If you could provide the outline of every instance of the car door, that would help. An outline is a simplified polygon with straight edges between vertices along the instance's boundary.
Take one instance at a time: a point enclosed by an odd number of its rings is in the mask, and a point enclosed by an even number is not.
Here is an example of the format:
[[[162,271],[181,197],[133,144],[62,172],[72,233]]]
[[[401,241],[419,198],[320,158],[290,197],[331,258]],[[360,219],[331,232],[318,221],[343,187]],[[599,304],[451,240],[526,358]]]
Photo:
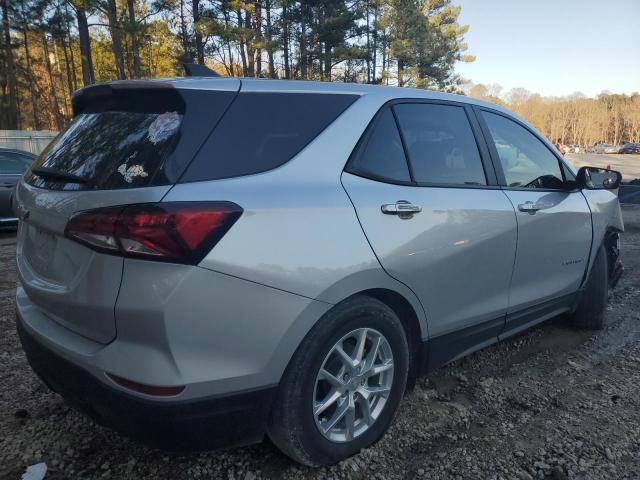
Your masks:
[[[544,318],[550,317],[567,310],[583,279],[590,254],[592,230],[590,209],[583,195],[572,183],[573,175],[546,143],[524,124],[499,112],[483,109],[477,109],[491,150],[499,179],[505,193],[515,208],[518,225],[518,243],[510,294],[507,324],[506,329],[518,330]]]
[[[342,182],[355,207],[359,221],[375,253],[386,272],[412,289],[421,301],[428,319],[431,365],[435,366],[482,344],[493,342],[502,328],[508,304],[508,288],[515,256],[516,222],[513,207],[498,186],[485,146],[476,140],[479,129],[470,109],[460,103],[399,102],[381,110],[365,134],[342,176]]]
[[[32,158],[26,155],[10,151],[0,151],[0,224],[8,222],[15,222],[15,215],[12,210],[11,202],[12,194],[18,181],[32,162]]]

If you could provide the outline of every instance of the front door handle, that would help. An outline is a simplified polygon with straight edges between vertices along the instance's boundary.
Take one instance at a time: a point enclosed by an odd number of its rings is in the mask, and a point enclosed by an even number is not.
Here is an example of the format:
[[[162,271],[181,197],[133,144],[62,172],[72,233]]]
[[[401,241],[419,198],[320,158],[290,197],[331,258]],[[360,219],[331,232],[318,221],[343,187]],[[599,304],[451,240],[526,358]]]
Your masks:
[[[413,204],[405,200],[400,200],[393,204],[382,204],[381,209],[382,213],[392,215],[397,215],[401,218],[406,219],[411,218],[415,214],[421,212],[421,207]]]
[[[534,214],[539,210],[543,208],[543,206],[539,205],[536,203],[529,201],[526,202],[518,205],[518,209],[523,212],[526,212],[533,215]]]

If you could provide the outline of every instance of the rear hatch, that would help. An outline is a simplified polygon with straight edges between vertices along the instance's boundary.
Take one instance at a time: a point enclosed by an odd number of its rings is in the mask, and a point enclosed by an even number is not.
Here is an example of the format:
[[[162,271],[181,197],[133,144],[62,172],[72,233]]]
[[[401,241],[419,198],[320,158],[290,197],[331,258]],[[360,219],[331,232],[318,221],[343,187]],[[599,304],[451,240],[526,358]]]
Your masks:
[[[241,82],[232,78],[213,81],[214,88],[205,90],[193,88],[195,80],[172,83],[154,82],[118,82],[86,88],[74,98],[74,121],[47,148],[26,174],[16,191],[15,205],[21,219],[18,235],[17,262],[21,283],[32,303],[51,319],[79,334],[98,342],[107,343],[116,337],[114,309],[121,283],[124,260],[121,256],[98,252],[65,237],[65,228],[73,215],[85,210],[122,205],[159,202],[178,179],[237,94]]]

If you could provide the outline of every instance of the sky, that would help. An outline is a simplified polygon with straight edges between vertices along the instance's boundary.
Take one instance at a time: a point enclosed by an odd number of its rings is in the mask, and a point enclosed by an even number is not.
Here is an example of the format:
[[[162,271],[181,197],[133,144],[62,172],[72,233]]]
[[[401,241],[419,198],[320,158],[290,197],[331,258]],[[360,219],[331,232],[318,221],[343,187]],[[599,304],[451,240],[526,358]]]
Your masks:
[[[498,83],[506,90],[519,87],[547,96],[563,96],[579,91],[591,98],[604,90],[616,93],[640,92],[640,0],[454,0],[453,3],[462,7],[459,23],[471,25],[465,38],[469,48],[467,53],[477,56],[474,63],[457,63],[456,71],[464,78],[477,83],[489,84]]]

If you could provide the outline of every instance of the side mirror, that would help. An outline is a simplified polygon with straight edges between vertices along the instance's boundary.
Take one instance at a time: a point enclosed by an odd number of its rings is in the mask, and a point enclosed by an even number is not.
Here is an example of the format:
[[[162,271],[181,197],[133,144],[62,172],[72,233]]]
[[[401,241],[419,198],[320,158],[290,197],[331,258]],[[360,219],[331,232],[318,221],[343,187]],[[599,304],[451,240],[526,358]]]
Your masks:
[[[596,167],[583,166],[578,171],[576,178],[576,182],[580,188],[592,190],[606,189],[610,190],[617,189],[621,183],[622,177],[621,173],[617,171],[604,169]]]

